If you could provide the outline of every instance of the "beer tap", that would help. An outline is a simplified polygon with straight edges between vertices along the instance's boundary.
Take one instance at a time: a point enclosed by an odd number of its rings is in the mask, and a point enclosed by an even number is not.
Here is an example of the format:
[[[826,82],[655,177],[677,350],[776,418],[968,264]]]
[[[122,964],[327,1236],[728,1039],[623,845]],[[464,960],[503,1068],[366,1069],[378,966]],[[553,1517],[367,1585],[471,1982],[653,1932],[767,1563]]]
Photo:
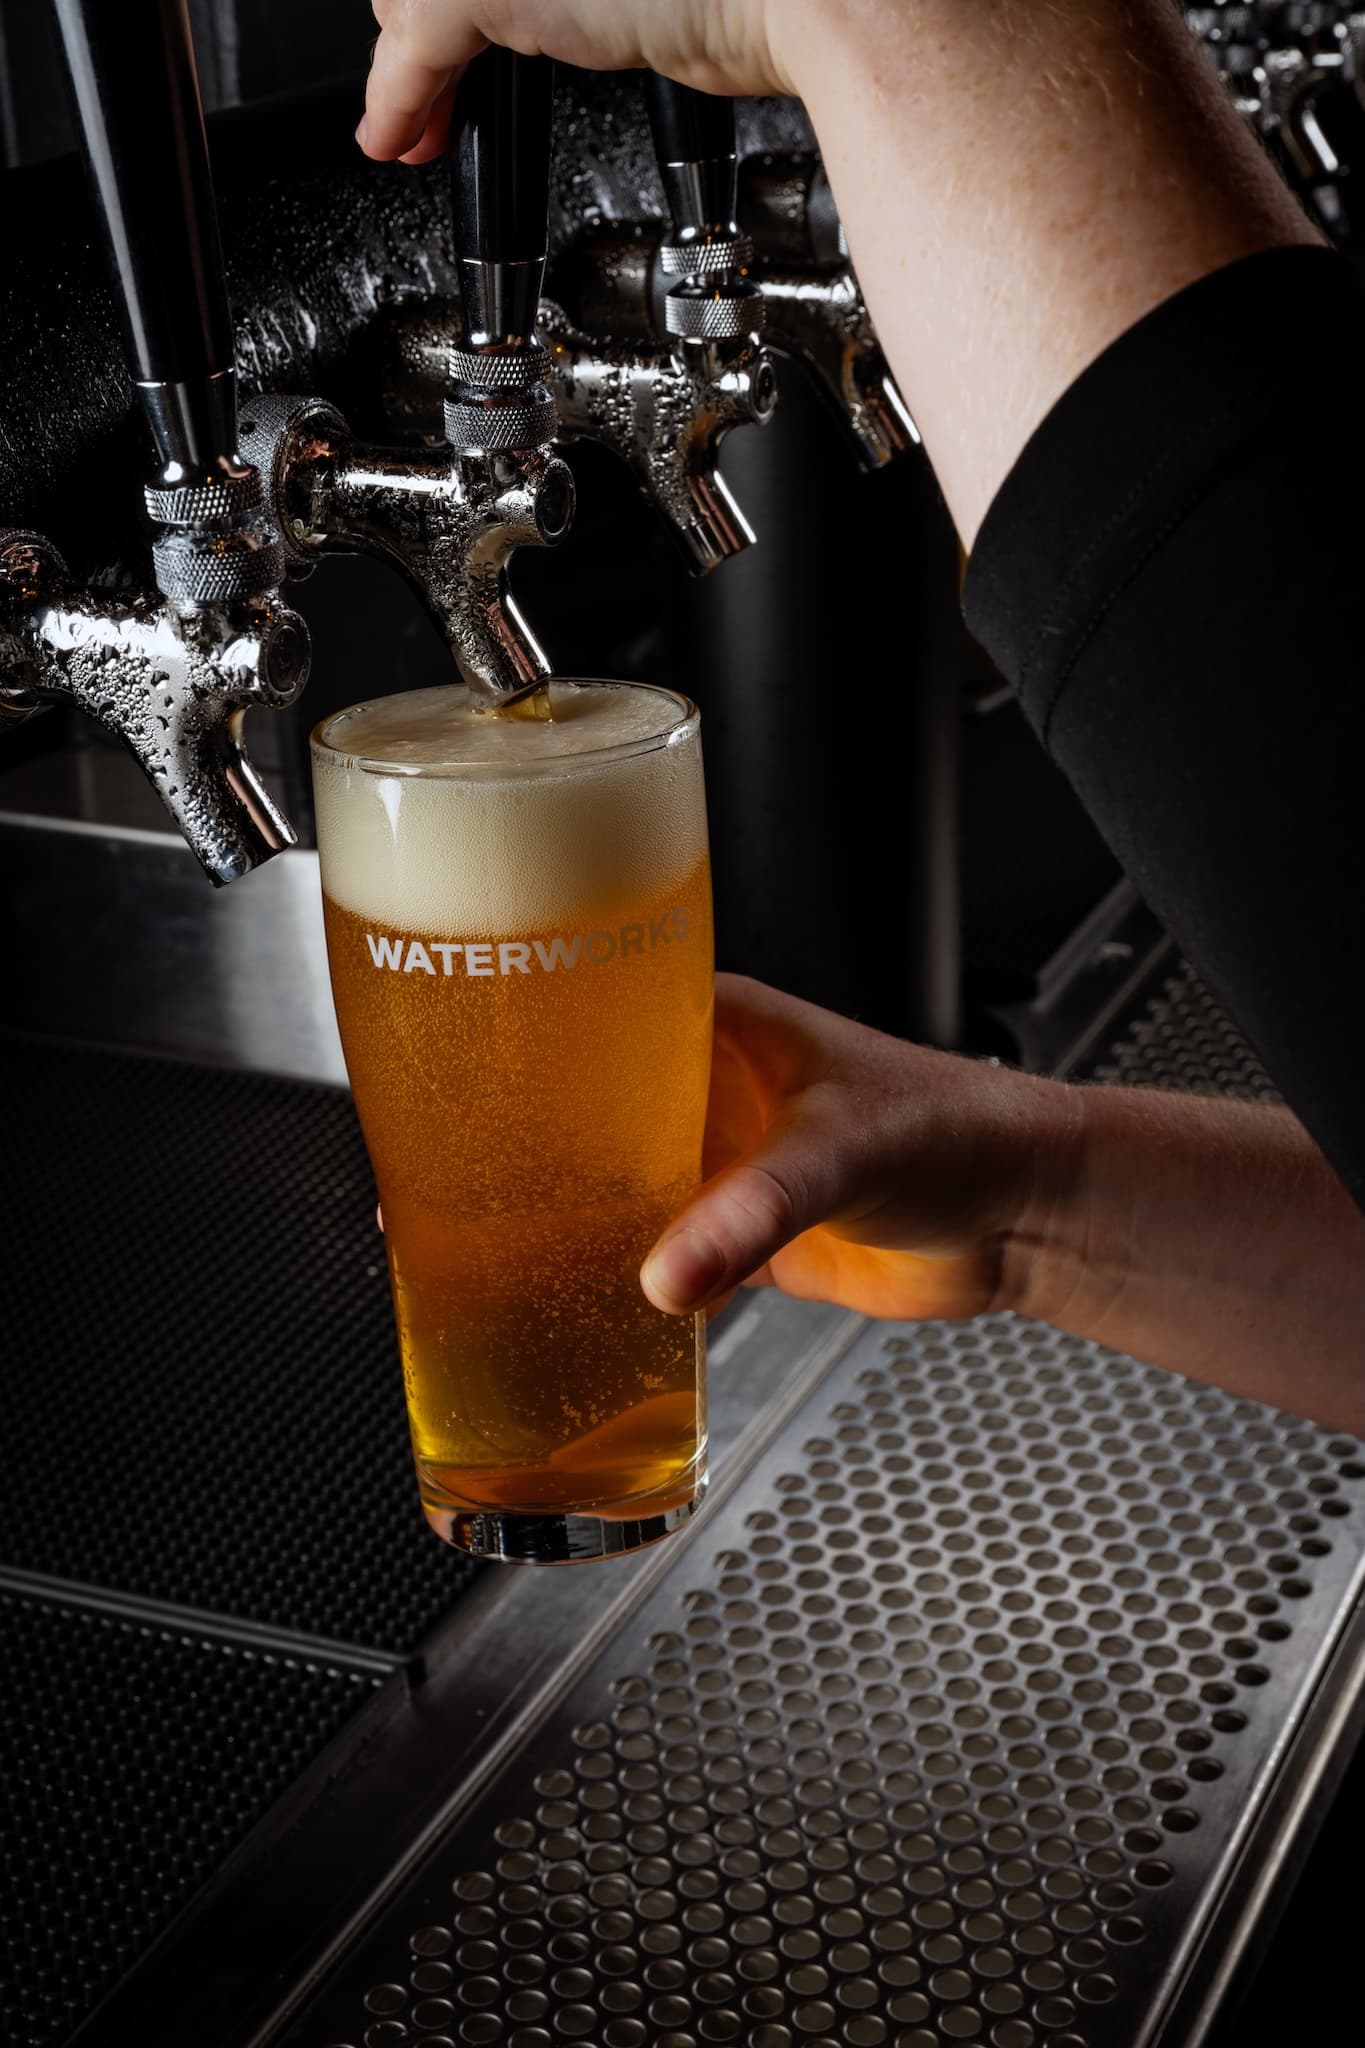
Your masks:
[[[661,108],[656,124],[662,176],[674,210],[675,281],[679,297],[665,341],[652,339],[647,320],[624,323],[639,330],[621,339],[622,303],[600,301],[600,319],[573,319],[555,290],[540,302],[538,330],[549,351],[547,374],[556,398],[561,441],[593,440],[609,449],[630,468],[642,492],[671,523],[698,574],[750,543],[753,533],[716,467],[723,438],[736,426],[766,422],[778,397],[774,366],[760,339],[764,304],[743,272],[744,245],[733,226],[735,151],[733,116],[729,104],[655,80],[650,89]],[[392,416],[412,431],[430,432],[449,348],[450,304],[434,299],[408,305],[394,319],[388,394]],[[569,298],[583,300],[569,274]],[[593,292],[597,279],[583,276],[584,291]]]
[[[292,703],[307,677],[308,642],[304,625],[279,599],[282,550],[263,503],[260,476],[238,449],[233,341],[186,0],[124,0],[116,10],[96,0],[57,0],[57,15],[113,273],[127,362],[156,448],[157,471],[143,494],[155,531],[152,553],[156,589],[126,593],[81,587],[45,538],[16,529],[0,534],[0,697],[11,716],[58,699],[73,703],[127,742],[215,885],[236,879],[294,841],[293,831],[266,790],[242,745],[245,709]]]
[[[442,348],[444,444],[431,450],[378,448],[357,440],[336,408],[319,399],[262,394],[244,405],[243,446],[263,472],[291,568],[299,572],[324,554],[373,551],[391,561],[416,588],[443,631],[460,672],[475,693],[497,700],[534,687],[551,665],[507,588],[507,562],[519,547],[552,544],[566,532],[573,510],[573,476],[551,446],[558,422],[549,376],[551,359],[535,328],[546,254],[552,66],[494,48],[473,62],[461,87],[454,125],[454,223],[463,305],[459,337]]]
[[[671,227],[656,255],[670,283],[661,307],[664,342],[597,339],[597,329],[618,334],[622,307],[619,295],[579,332],[556,305],[546,307],[544,323],[553,349],[561,418],[566,436],[596,440],[619,454],[682,538],[694,571],[701,574],[753,542],[754,533],[717,466],[722,440],[735,426],[767,422],[778,398],[773,359],[762,344],[765,303],[747,273],[751,250],[734,221],[737,151],[733,104],[650,73],[645,78],[646,107]]]
[[[739,215],[757,250],[753,271],[768,310],[768,339],[774,351],[802,360],[850,433],[861,464],[866,469],[879,468],[921,438],[883,354],[855,276],[824,168],[814,153],[765,154],[745,161],[739,187]]]
[[[722,440],[736,426],[766,423],[778,399],[776,375],[769,353],[747,335],[735,346],[706,341],[665,346],[600,338],[580,333],[559,306],[548,299],[542,306],[542,330],[549,345],[563,439],[598,441],[628,465],[643,493],[670,522],[685,547],[694,572],[703,573],[752,542],[754,534],[717,467]]]
[[[920,438],[883,354],[853,270],[827,178],[816,154],[768,153],[743,162],[730,206],[739,218],[722,232],[661,235],[651,223],[612,223],[581,235],[561,265],[579,329],[623,336],[648,360],[647,337],[671,334],[682,321],[703,319],[702,271],[689,278],[679,268],[687,262],[737,265],[728,275],[762,297],[765,352],[802,362],[850,435],[861,466],[876,470]],[[718,157],[704,158],[701,165],[668,161],[668,151],[689,145],[655,124],[671,204],[687,204],[694,219],[704,209],[700,196],[716,189]],[[571,419],[574,401],[561,397],[561,413]]]

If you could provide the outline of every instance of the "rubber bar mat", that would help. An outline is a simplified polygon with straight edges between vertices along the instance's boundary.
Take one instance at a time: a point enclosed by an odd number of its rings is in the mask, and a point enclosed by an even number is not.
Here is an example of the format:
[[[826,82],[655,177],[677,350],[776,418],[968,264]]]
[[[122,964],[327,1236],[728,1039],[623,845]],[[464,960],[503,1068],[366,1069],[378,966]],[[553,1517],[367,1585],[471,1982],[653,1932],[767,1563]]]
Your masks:
[[[473,1567],[431,1538],[418,1507],[386,1276],[369,1167],[349,1097],[336,1089],[151,1059],[11,1040],[17,1084],[7,1097],[0,1233],[7,1249],[3,1338],[6,1426],[0,1437],[0,1564],[400,1654],[410,1654],[468,1583]]]
[[[63,2040],[243,1837],[383,1682],[378,1676],[0,1593],[0,2038],[12,2048],[37,2048]]]

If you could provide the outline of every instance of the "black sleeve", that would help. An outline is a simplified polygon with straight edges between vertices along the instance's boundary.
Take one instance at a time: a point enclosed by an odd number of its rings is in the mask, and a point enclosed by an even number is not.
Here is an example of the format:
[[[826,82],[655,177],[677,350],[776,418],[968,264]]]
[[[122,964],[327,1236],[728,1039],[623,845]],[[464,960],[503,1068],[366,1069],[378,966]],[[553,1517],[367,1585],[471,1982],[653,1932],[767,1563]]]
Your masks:
[[[1257,254],[1189,287],[1130,330],[1078,379],[1033,435],[989,510],[969,566],[964,597],[968,626],[1019,691],[1028,718],[1131,877],[1252,1042],[1279,1087],[1360,1202],[1365,1203],[1365,1017],[1357,990],[1362,949],[1360,831],[1365,754],[1365,299],[1343,257],[1299,247]]]

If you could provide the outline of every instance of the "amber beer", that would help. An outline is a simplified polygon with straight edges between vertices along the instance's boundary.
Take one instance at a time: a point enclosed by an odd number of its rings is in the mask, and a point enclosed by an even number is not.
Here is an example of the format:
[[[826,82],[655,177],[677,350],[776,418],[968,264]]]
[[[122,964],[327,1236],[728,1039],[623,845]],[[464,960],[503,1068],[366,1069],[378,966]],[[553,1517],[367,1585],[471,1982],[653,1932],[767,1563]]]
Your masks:
[[[705,1480],[704,1324],[659,1313],[638,1286],[643,1255],[698,1181],[713,1018],[711,909],[698,714],[683,698],[642,686],[554,682],[548,722],[490,716],[457,687],[413,692],[355,707],[324,722],[312,742],[329,963],[345,1057],[380,1194],[420,1493],[429,1522],[446,1539],[478,1553],[552,1562],[631,1549],[667,1533],[693,1512]]]

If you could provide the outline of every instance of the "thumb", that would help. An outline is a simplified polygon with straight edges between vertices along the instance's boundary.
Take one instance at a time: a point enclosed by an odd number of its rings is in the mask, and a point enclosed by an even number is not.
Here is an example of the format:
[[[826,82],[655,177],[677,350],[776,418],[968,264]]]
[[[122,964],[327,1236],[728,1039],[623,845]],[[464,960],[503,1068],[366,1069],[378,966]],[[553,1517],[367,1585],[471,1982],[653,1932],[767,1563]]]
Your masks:
[[[843,1205],[845,1172],[838,1166],[836,1148],[812,1133],[790,1125],[773,1127],[745,1159],[717,1175],[697,1193],[658,1240],[643,1264],[640,1281],[648,1298],[662,1311],[680,1313],[697,1310],[740,1285],[794,1238],[836,1212]]]

